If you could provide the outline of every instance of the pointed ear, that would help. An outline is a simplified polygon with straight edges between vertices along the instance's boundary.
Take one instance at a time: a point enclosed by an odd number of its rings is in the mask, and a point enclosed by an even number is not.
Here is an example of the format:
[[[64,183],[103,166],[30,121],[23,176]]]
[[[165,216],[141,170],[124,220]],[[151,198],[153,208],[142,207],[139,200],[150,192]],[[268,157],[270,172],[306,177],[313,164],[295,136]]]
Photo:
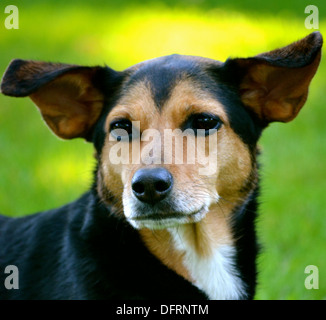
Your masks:
[[[241,99],[245,106],[255,113],[262,122],[266,124],[273,121],[288,122],[295,118],[307,99],[309,85],[318,67],[321,57],[322,37],[319,32],[315,32],[300,40],[280,49],[258,55],[252,58],[242,59],[231,59],[227,60],[224,66],[225,70],[236,79]]]
[[[62,138],[67,139],[78,137],[88,138],[90,130],[97,120],[102,110],[104,102],[104,95],[102,91],[99,87],[100,79],[108,68],[96,67],[83,67],[75,65],[62,64],[19,60],[12,60],[5,73],[1,85],[1,90],[3,94],[17,97],[22,97],[29,96],[38,107],[45,121],[55,134]]]

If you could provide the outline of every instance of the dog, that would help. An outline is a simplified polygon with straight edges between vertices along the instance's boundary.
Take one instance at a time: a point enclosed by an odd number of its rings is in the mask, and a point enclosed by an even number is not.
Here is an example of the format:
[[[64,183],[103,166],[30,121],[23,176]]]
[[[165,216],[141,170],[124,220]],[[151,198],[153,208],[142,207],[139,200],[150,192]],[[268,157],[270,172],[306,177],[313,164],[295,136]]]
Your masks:
[[[15,59],[11,62],[2,79],[1,90],[4,95],[19,97],[29,96],[39,109],[44,121],[56,135],[63,139],[82,138],[94,144],[97,162],[90,190],[75,201],[59,208],[19,218],[0,217],[0,271],[7,266],[15,266],[19,276],[18,288],[8,289],[4,285],[9,274],[1,274],[0,299],[244,299],[254,299],[257,280],[256,260],[259,250],[255,228],[258,205],[259,188],[258,141],[263,130],[273,121],[288,122],[295,118],[307,99],[309,85],[318,67],[321,58],[322,36],[317,31],[304,38],[285,47],[248,58],[230,58],[223,63],[212,59],[192,56],[172,55],[145,61],[120,72],[107,67],[93,67]],[[208,163],[207,152],[213,159],[212,170],[205,171]],[[191,162],[183,161],[187,156],[193,157]],[[174,132],[171,140],[166,132]],[[186,139],[188,144],[178,144]],[[166,148],[168,139],[171,148]]]

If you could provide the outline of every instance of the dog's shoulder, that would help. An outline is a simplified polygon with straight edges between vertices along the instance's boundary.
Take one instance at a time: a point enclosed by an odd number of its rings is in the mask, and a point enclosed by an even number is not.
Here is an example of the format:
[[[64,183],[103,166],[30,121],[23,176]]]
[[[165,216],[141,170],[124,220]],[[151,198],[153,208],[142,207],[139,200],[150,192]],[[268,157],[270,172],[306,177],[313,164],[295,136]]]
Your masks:
[[[50,292],[45,292],[48,284],[54,288],[61,287],[62,291],[67,285],[71,281],[68,268],[69,264],[73,265],[76,258],[72,256],[73,251],[70,242],[73,229],[77,235],[81,227],[83,220],[82,216],[85,211],[86,201],[87,195],[83,195],[79,200],[59,208],[33,214],[18,218],[0,217],[0,268],[2,269],[12,265],[16,267],[19,273],[19,290],[9,290],[3,286],[5,279],[8,275],[4,274],[3,270],[0,270],[0,298],[16,298],[25,297],[28,293],[28,298],[35,299],[38,297],[51,298],[60,296],[58,288]]]
[[[0,217],[0,264],[1,268],[10,265],[16,266],[19,272],[19,290],[8,290],[3,285],[7,276],[0,268],[0,299],[145,299],[156,299],[169,296],[189,298],[205,298],[204,294],[187,281],[169,269],[151,254],[143,244],[138,232],[134,229],[124,220],[111,212],[111,208],[102,204],[92,192],[88,192],[76,201],[57,209],[47,211],[20,218],[14,218]],[[175,285],[175,292],[170,291]]]

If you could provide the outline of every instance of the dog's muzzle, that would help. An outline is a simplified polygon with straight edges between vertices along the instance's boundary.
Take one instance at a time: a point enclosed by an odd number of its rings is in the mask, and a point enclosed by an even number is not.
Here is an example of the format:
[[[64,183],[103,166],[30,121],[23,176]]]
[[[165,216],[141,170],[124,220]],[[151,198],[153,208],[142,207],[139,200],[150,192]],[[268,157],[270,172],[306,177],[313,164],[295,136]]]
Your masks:
[[[143,228],[158,229],[173,227],[182,224],[196,222],[202,219],[208,211],[208,207],[204,205],[198,208],[193,208],[189,205],[190,199],[182,199],[173,192],[173,185],[174,183],[172,174],[165,168],[159,167],[153,168],[142,168],[136,171],[131,181],[131,193],[123,197],[124,211],[127,220],[137,229]]]

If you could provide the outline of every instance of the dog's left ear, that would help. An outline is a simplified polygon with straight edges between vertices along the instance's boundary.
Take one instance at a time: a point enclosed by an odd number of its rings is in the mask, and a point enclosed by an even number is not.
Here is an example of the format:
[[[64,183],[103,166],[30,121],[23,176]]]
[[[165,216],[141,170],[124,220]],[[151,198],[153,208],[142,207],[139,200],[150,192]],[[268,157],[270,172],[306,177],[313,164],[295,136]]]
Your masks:
[[[233,82],[236,80],[241,99],[245,106],[255,113],[262,122],[266,125],[270,122],[276,121],[287,122],[295,118],[307,99],[308,89],[310,83],[318,67],[321,57],[322,37],[319,32],[314,32],[301,40],[293,43],[283,48],[261,54],[252,58],[242,59],[230,59],[226,61],[223,68],[227,77]]]
[[[85,67],[74,65],[21,60],[17,59],[11,62],[6,71],[2,80],[1,87],[2,93],[9,96],[22,97],[29,96],[38,107],[45,121],[55,134],[62,138],[67,139],[78,137],[82,137],[88,139],[91,129],[97,120],[102,110],[104,102],[104,95],[100,87],[103,86],[105,75],[110,72],[116,72],[108,68],[96,67]]]

